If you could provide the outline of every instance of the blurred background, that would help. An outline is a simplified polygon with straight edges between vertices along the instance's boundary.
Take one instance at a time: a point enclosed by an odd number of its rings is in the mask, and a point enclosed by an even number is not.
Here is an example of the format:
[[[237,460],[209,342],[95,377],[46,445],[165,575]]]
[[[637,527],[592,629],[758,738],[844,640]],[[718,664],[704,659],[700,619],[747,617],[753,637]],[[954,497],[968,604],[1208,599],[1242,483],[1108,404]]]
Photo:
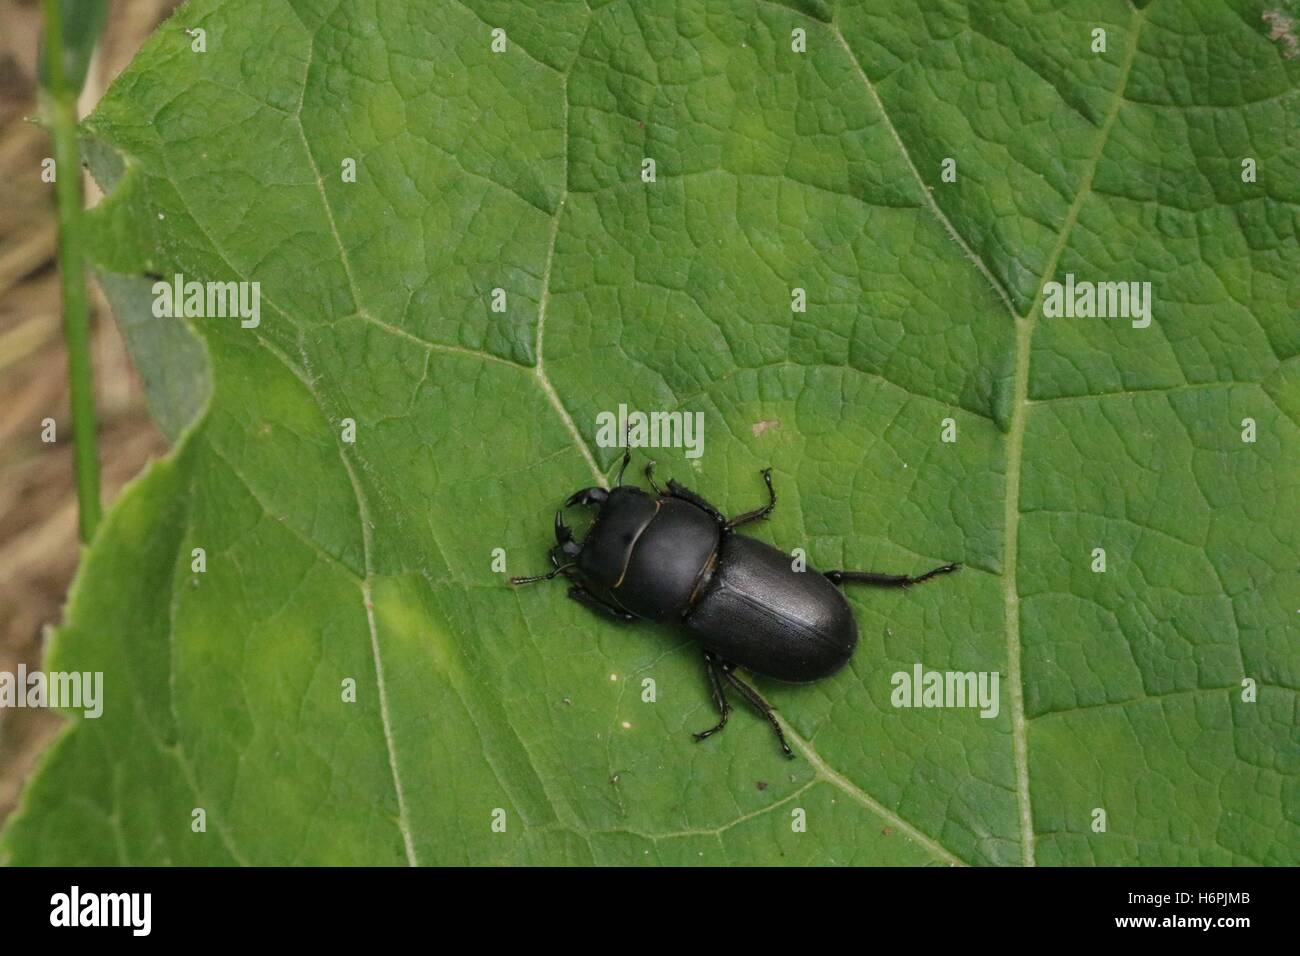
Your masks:
[[[78,561],[77,512],[72,470],[66,370],[56,259],[56,222],[53,185],[40,181],[41,160],[53,154],[47,135],[37,120],[36,71],[41,22],[39,0],[0,0],[0,670],[14,672],[21,661],[31,670],[40,666],[46,630],[60,621],[65,595]],[[109,503],[150,458],[163,455],[168,447],[149,417],[141,387],[103,297],[91,282],[92,354],[105,504]],[[178,4],[178,0],[111,0],[107,24],[79,103],[81,117],[90,112],[148,35]],[[61,719],[47,711],[4,709],[0,711],[0,826],[16,804],[24,781],[57,730]],[[51,445],[40,441],[41,420],[55,418],[59,442]],[[87,205],[93,205],[101,195],[86,176]]]

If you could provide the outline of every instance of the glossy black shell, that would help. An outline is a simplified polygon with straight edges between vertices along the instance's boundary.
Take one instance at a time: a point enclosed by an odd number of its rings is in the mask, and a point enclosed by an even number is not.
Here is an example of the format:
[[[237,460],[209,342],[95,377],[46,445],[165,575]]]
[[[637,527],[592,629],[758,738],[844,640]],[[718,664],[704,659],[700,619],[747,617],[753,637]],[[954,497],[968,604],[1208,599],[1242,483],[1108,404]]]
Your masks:
[[[839,670],[851,658],[859,637],[850,607],[836,586],[816,570],[794,571],[792,557],[767,544],[724,529],[716,517],[690,501],[667,495],[653,497],[632,486],[612,489],[584,541],[576,563],[584,579],[630,613],[644,619],[676,622],[721,659],[767,677],[793,682],[815,681]]]
[[[727,535],[722,542],[717,567],[709,584],[683,623],[702,645],[724,659],[757,673],[791,682],[815,681],[835,673],[848,662],[857,646],[858,634],[851,608],[837,587],[821,574],[809,568],[801,572],[793,571],[791,556],[763,542],[737,534]]]

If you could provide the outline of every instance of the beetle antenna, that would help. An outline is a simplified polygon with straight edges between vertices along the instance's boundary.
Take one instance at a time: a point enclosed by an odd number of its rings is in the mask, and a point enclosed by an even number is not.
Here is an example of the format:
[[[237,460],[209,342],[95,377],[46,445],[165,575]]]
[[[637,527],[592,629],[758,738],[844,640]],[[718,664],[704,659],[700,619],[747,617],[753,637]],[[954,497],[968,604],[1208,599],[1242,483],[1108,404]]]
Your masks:
[[[631,458],[630,448],[625,448],[625,450],[617,477],[616,482],[616,487],[621,487],[623,482],[623,476],[630,462]]]
[[[550,572],[543,574],[531,576],[517,577],[511,577],[508,582],[512,585],[524,585],[552,579],[563,572],[575,566],[571,561],[570,563],[558,566]]]

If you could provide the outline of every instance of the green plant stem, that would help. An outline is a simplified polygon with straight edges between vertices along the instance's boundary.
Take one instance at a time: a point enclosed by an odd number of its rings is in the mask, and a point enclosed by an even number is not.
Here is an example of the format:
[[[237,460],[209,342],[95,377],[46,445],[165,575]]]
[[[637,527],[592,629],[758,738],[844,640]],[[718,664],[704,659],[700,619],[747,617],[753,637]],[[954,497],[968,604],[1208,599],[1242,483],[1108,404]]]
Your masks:
[[[59,223],[58,252],[67,354],[74,449],[74,472],[78,498],[80,539],[90,541],[102,514],[91,361],[89,350],[89,312],[82,233],[83,202],[77,138],[76,91],[68,85],[65,67],[59,0],[44,0],[45,52],[49,81],[45,103],[55,153],[55,186]]]

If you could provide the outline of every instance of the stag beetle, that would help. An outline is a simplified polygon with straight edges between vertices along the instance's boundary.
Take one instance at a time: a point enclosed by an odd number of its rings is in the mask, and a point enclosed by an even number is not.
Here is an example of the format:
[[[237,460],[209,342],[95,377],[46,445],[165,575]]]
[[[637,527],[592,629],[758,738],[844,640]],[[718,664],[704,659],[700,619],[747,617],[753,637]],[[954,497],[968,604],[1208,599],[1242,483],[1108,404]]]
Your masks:
[[[553,568],[549,573],[509,579],[512,585],[530,584],[563,575],[572,582],[567,596],[593,610],[628,623],[638,619],[675,623],[701,644],[712,698],[721,718],[715,726],[693,735],[699,742],[724,729],[731,710],[723,685],[728,684],[769,721],[787,758],[794,756],[770,704],[734,671],[738,667],[786,682],[805,683],[831,676],[850,659],[858,640],[856,621],[838,586],[849,583],[905,588],[960,569],[957,563],[944,564],[917,577],[852,570],[796,570],[790,556],[764,542],[735,533],[740,527],[767,517],[777,505],[769,467],[761,472],[769,497],[768,504],[729,519],[702,497],[671,479],[663,489],[654,480],[654,460],[644,470],[654,494],[621,482],[632,455],[625,450],[615,488],[584,487],[566,499],[565,507],[596,505],[599,509],[583,542],[576,541],[558,509],[553,527],[557,543],[549,552]]]

